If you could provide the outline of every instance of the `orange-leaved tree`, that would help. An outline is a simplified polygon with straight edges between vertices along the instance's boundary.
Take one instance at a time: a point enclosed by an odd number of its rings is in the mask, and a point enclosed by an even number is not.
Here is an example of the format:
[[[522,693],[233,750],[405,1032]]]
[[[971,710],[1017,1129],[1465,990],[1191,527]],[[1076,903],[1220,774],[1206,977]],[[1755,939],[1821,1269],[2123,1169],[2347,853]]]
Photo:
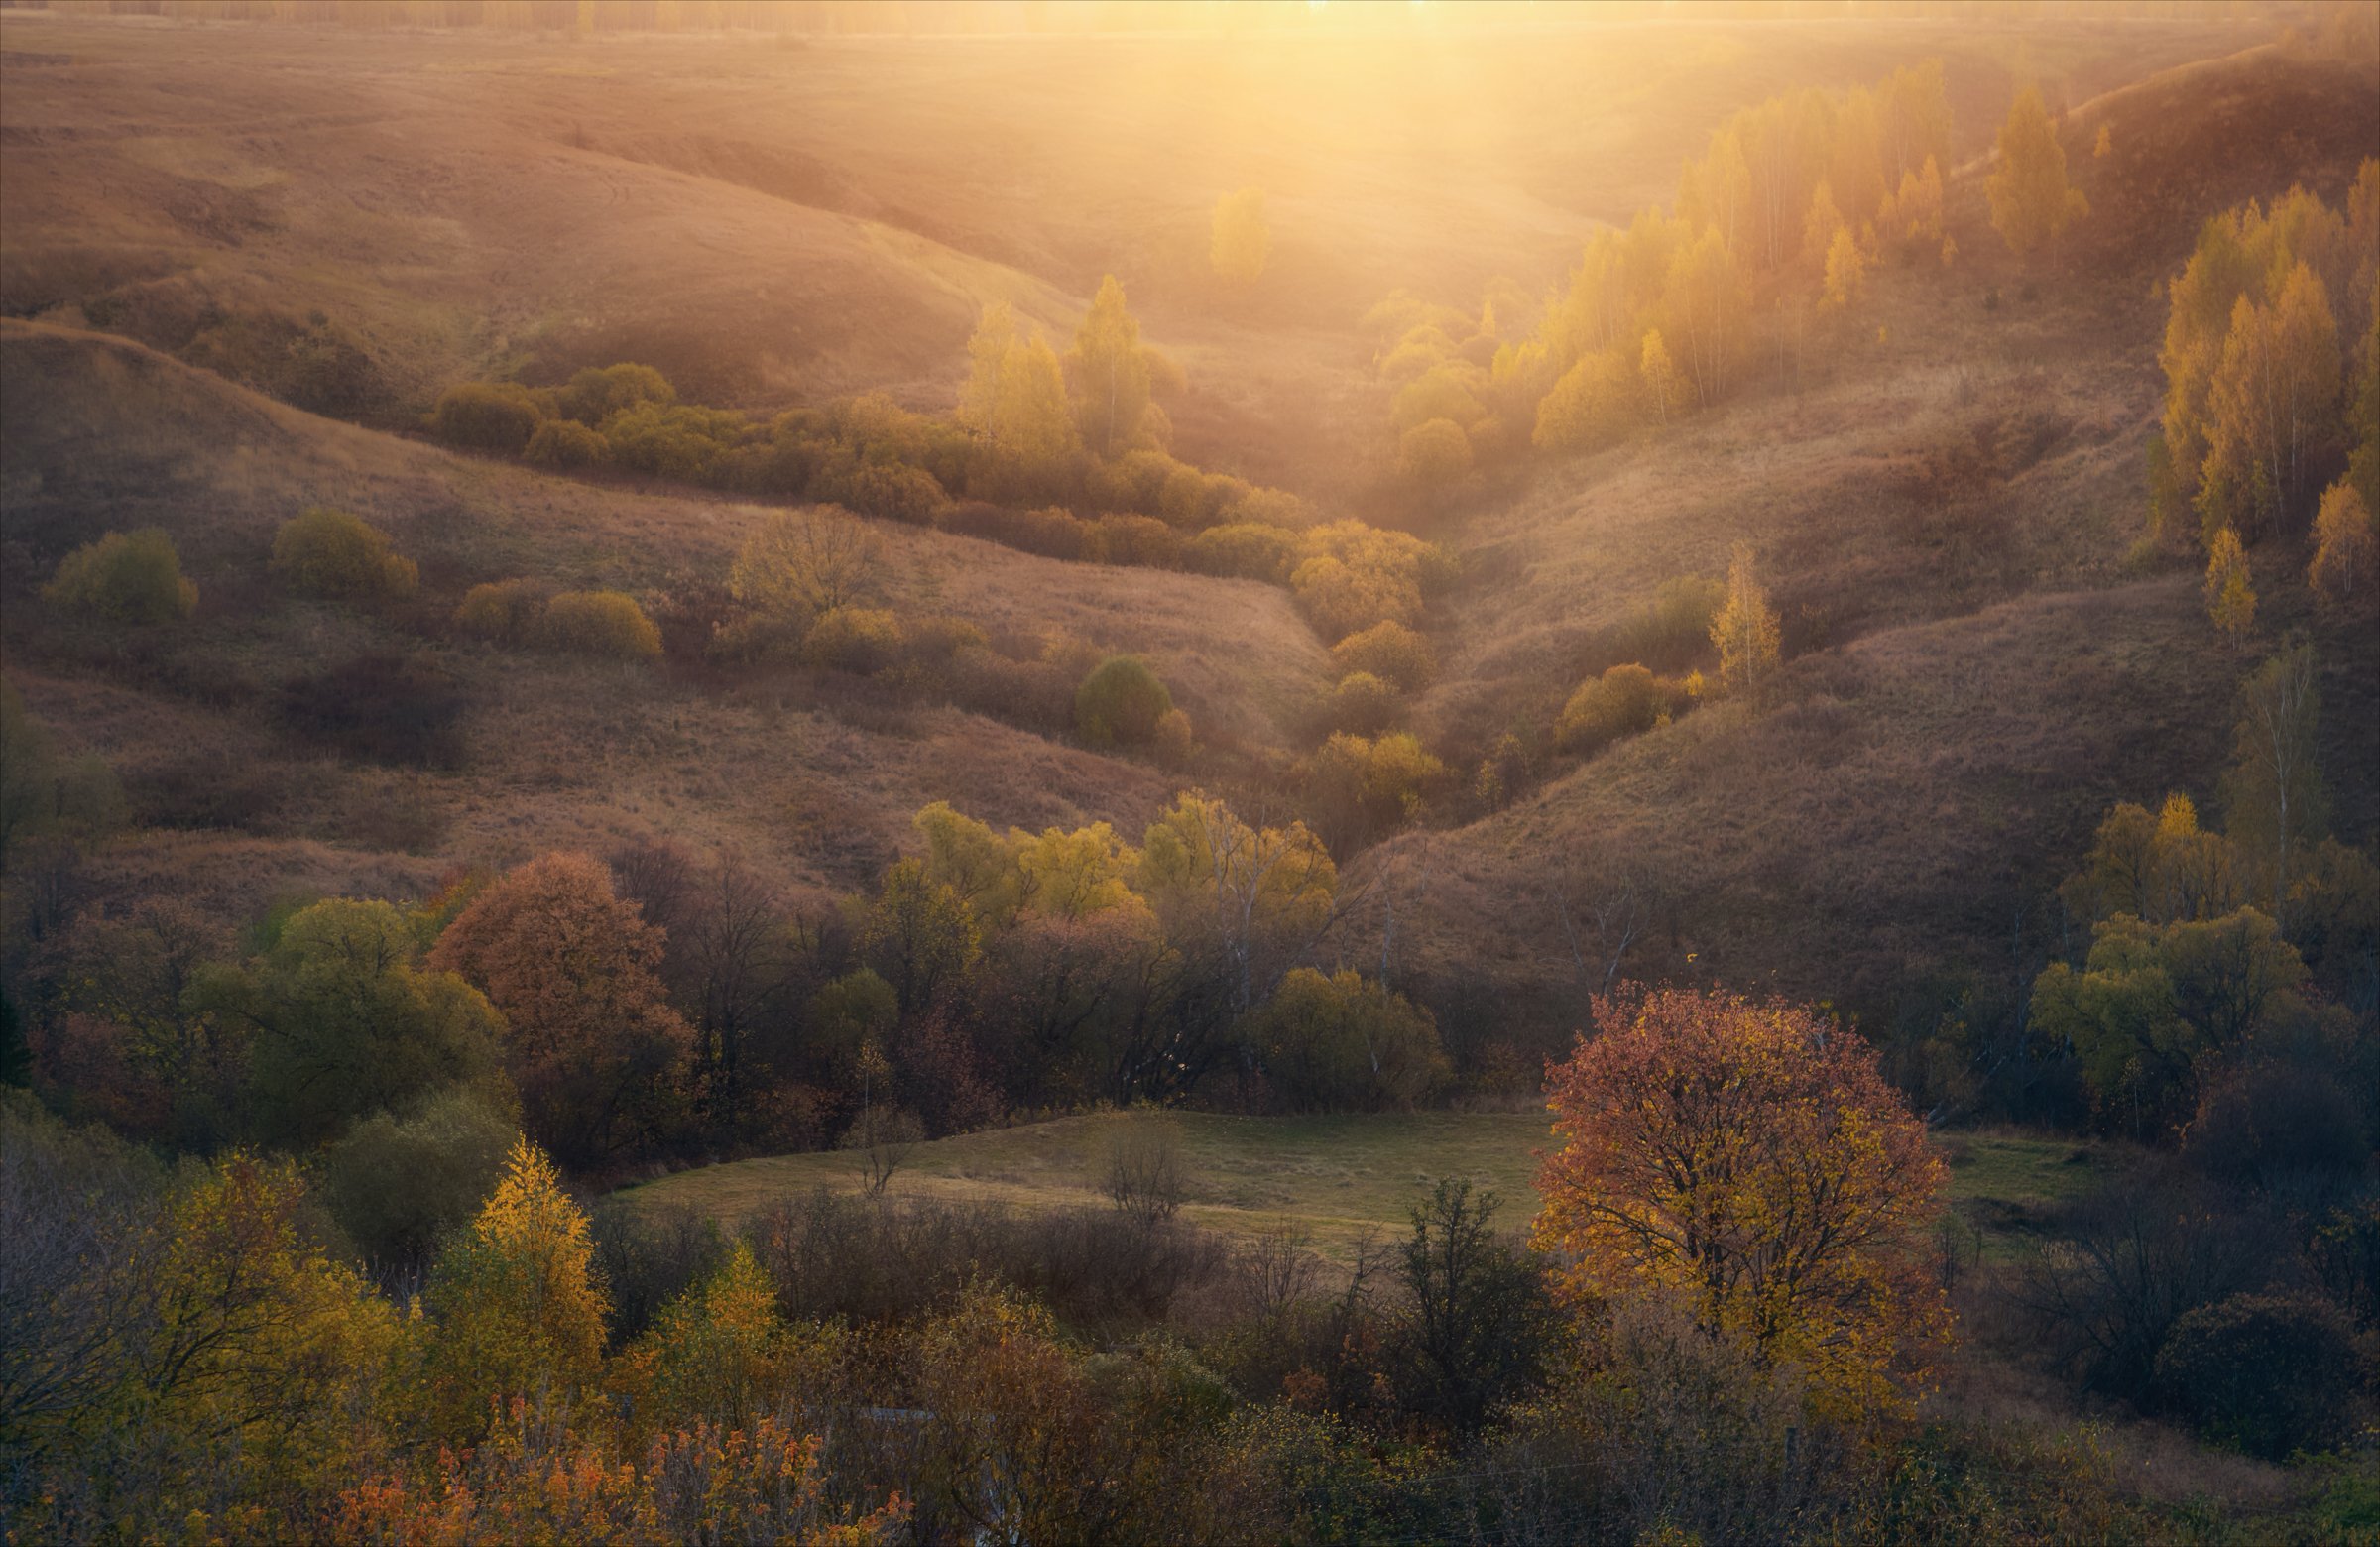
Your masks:
[[[1544,1160],[1536,1245],[1564,1258],[1563,1287],[1584,1306],[1645,1296],[1683,1298],[1707,1332],[1747,1340],[1768,1359],[1802,1366],[1821,1409],[1844,1415],[1894,1409],[1923,1370],[1925,1353],[1947,1334],[1948,1308],[1921,1250],[1920,1232],[1939,1210],[1947,1172],[1918,1120],[1879,1074],[1875,1049],[1822,1014],[1782,1001],[1756,1001],[1724,992],[1625,987],[1593,1003],[1600,1031],[1550,1072],[1549,1099],[1564,1147]]]
[[[668,1002],[656,970],[666,941],[662,930],[644,921],[637,903],[616,896],[609,872],[588,855],[555,853],[542,856],[509,873],[476,896],[444,931],[426,961],[433,969],[457,972],[482,991],[507,1018],[506,1062],[521,1090],[528,1129],[567,1162],[588,1163],[608,1158],[665,1121],[691,1048],[692,1032]]]

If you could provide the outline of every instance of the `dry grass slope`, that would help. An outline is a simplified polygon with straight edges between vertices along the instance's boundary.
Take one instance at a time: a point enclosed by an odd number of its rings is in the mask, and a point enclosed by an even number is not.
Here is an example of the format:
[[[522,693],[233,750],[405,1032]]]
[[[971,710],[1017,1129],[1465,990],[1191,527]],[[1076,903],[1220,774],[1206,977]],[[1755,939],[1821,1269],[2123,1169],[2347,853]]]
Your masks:
[[[447,641],[441,619],[468,583],[526,572],[568,585],[662,586],[680,574],[720,573],[758,507],[549,479],[306,416],[126,340],[0,320],[0,406],[10,429],[0,528],[6,534],[7,658],[32,703],[75,748],[103,752],[135,788],[177,787],[235,769],[248,794],[207,819],[252,843],[334,843],[352,850],[353,887],[384,874],[389,849],[494,864],[558,844],[598,848],[656,832],[746,853],[810,886],[862,884],[906,836],[907,815],[933,798],[954,798],[993,821],[1036,826],[1111,818],[1133,830],[1169,798],[1173,784],[1147,764],[1101,756],[953,709],[902,709],[872,696],[813,702],[765,680],[722,696],[660,671],[596,666]],[[1148,656],[1203,727],[1274,742],[1324,683],[1328,657],[1278,588],[1170,573],[1065,564],[963,538],[882,523],[888,593],[902,611],[952,613],[995,631],[1060,631]],[[272,712],[281,679],[369,650],[418,650],[458,676],[469,699],[464,770],[401,774],[330,760],[289,739]],[[147,525],[173,533],[203,595],[198,618],[172,641],[120,647],[54,620],[30,594],[63,551],[105,530]],[[377,614],[288,602],[267,581],[264,562],[277,525],[310,503],[333,503],[378,524],[424,566],[424,594],[413,611]],[[108,862],[166,887],[194,851],[180,839],[117,853]],[[276,865],[249,866],[241,906],[277,895]]]

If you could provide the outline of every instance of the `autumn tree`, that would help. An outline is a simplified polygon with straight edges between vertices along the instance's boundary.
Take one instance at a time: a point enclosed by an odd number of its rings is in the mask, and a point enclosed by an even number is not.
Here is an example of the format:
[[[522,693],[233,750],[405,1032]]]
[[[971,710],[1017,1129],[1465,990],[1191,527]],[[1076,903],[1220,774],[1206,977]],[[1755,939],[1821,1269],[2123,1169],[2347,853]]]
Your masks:
[[[2170,1138],[2198,1108],[2200,1091],[2212,1062],[2299,1013],[2306,971],[2301,957],[2263,912],[2245,907],[2220,917],[2152,924],[2126,913],[2099,922],[2083,966],[2053,963],[2035,980],[2029,1010],[2035,1038],[2072,1052],[2102,1126],[2140,1139]]]
[[[1011,309],[1003,301],[987,308],[969,344],[970,371],[958,407],[959,421],[976,436],[983,453],[970,475],[971,486],[980,479],[989,494],[1014,494],[1021,488],[1047,491],[1061,480],[1081,441],[1067,394],[1062,362],[1046,340],[1037,333],[1028,341],[1018,336]]]
[[[2313,647],[2302,643],[2267,659],[2241,686],[2232,764],[2223,780],[2227,834],[2268,869],[2271,917],[2287,925],[2289,890],[2296,876],[2293,855],[2301,845],[2310,847],[2326,832],[2328,800],[2320,760],[2320,690],[2318,664]]]
[[[531,635],[541,646],[582,655],[626,661],[647,660],[660,655],[663,644],[657,627],[634,597],[616,590],[564,591],[553,595],[537,618]]]
[[[1450,419],[1439,417],[1425,420],[1403,431],[1399,438],[1396,464],[1398,476],[1416,489],[1430,494],[1440,493],[1460,481],[1473,467],[1473,448],[1462,426]]]
[[[1804,263],[1823,271],[1836,235],[1845,228],[1844,219],[1834,200],[1830,184],[1822,180],[1816,188],[1804,223],[1801,251]]]
[[[1880,1075],[1875,1049],[1822,1015],[1796,1006],[1715,992],[1625,990],[1594,1001],[1598,1031],[1551,1071],[1549,1100],[1563,1147],[1546,1159],[1537,1183],[1546,1203],[1535,1228],[1537,1245],[1565,1259],[1564,1288],[1589,1303],[1680,1296],[1709,1334],[1746,1338],[1770,1360],[1803,1365],[1822,1409],[1845,1416],[1901,1406],[1908,1380],[1948,1322],[1942,1292],[1926,1268],[1920,1234],[1940,1209],[1947,1173],[1918,1120]]]
[[[1338,1111],[1409,1108],[1448,1074],[1433,1016],[1398,994],[1348,969],[1329,976],[1301,967],[1289,973],[1259,1014],[1252,1033],[1282,1104],[1295,1111]]]
[[[1103,281],[1064,363],[1074,390],[1076,421],[1085,444],[1100,456],[1113,456],[1130,447],[1139,435],[1143,416],[1149,405],[1151,372],[1139,339],[1139,326],[1127,307],[1123,286],[1112,274]]]
[[[2244,640],[2253,625],[2256,602],[2249,565],[2235,530],[2226,525],[2216,533],[2209,548],[2208,561],[2202,592],[2211,620],[2222,635],[2235,646]]]
[[[1707,408],[1725,396],[1748,321],[1749,298],[1736,258],[1715,228],[1691,246],[1681,248],[1671,263],[1663,296],[1665,334],[1684,345],[1684,363],[1700,404]]]
[[[920,861],[903,859],[886,870],[878,897],[865,916],[860,937],[862,952],[881,977],[892,987],[903,1013],[916,1013],[931,1004],[939,993],[962,982],[981,958],[981,931],[973,911],[948,883],[934,880]]]
[[[2321,279],[2303,262],[2296,264],[2271,306],[2240,295],[2208,392],[2202,511],[2208,523],[2230,521],[2269,529],[2285,506],[2302,492],[2310,454],[2329,436],[2340,385],[2340,359],[2336,325]]]
[[[567,1196],[548,1157],[525,1137],[508,1154],[502,1179],[468,1230],[440,1255],[425,1297],[433,1329],[425,1376],[430,1419],[439,1435],[470,1440],[486,1433],[499,1400],[548,1393],[565,1396],[593,1382],[601,1368],[608,1301],[593,1267],[593,1245],[587,1218]]]
[[[1829,311],[1844,311],[1855,304],[1864,288],[1866,261],[1855,238],[1847,227],[1838,227],[1827,251],[1820,308]]]
[[[1214,212],[1210,256],[1214,274],[1232,285],[1250,285],[1264,272],[1272,245],[1262,189],[1247,187],[1221,197]]]
[[[835,507],[807,507],[769,513],[742,542],[729,573],[728,590],[736,603],[767,619],[808,622],[836,609],[867,604],[877,600],[879,544],[864,522]]]
[[[668,1001],[657,971],[665,944],[661,930],[643,921],[637,905],[616,896],[610,872],[588,855],[554,853],[521,866],[482,891],[442,933],[427,961],[435,968],[459,973],[484,991],[506,1017],[505,1060],[522,1092],[527,1129],[575,1163],[595,1163],[649,1138],[671,1121],[694,1036]]]
[[[1393,831],[1417,815],[1427,793],[1446,776],[1445,765],[1408,732],[1390,732],[1371,738],[1336,732],[1302,764],[1307,808],[1323,838],[1341,852]]]
[[[2235,910],[2249,900],[2249,888],[2233,845],[2223,835],[2202,828],[2194,802],[2179,792],[2170,794],[2158,811],[2130,802],[2119,802],[2101,822],[2082,868],[2059,887],[2060,897],[2080,920],[2093,925],[2116,914],[2132,914],[2152,924],[2218,917]]]
[[[774,1405],[799,1345],[778,1312],[775,1289],[746,1242],[738,1240],[716,1271],[662,1308],[650,1330],[627,1350],[615,1369],[614,1382],[633,1397],[638,1422],[662,1431],[703,1421],[745,1428]]]
[[[1681,385],[1677,370],[1658,329],[1647,329],[1640,351],[1638,379],[1644,402],[1654,422],[1665,425],[1673,409],[1682,404]]]
[[[1929,155],[1920,171],[1904,173],[1898,190],[1886,201],[1878,217],[1877,228],[1884,245],[1899,247],[1905,258],[1921,254],[1947,241],[1943,225],[1944,187],[1936,160]]]
[[[1615,348],[1583,356],[1559,379],[1540,403],[1531,442],[1542,451],[1586,451],[1604,448],[1622,440],[1636,425],[1641,393],[1634,359],[1623,349]]]
[[[277,1491],[324,1490],[351,1457],[356,1414],[370,1412],[383,1394],[401,1336],[397,1314],[357,1273],[322,1250],[308,1225],[306,1188],[295,1164],[234,1150],[173,1187],[147,1241],[118,1244],[114,1270],[132,1273],[147,1302],[127,1328],[119,1382],[85,1419],[113,1429],[110,1471],[142,1480],[133,1513],[152,1512],[141,1537],[180,1528],[208,1502],[237,1520],[239,1505],[261,1506]]]
[[[1778,667],[1781,629],[1758,578],[1750,547],[1739,545],[1731,558],[1726,599],[1712,622],[1710,638],[1720,652],[1722,681],[1726,690],[1758,700]]]
[[[1137,874],[1137,891],[1151,902],[1170,938],[1189,950],[1211,952],[1225,964],[1235,1013],[1246,1015],[1274,979],[1281,963],[1309,943],[1328,922],[1336,898],[1338,875],[1327,849],[1300,822],[1282,828],[1254,827],[1238,819],[1222,801],[1190,790],[1144,831]]]
[[[1994,226],[2015,253],[2022,256],[2058,236],[2070,221],[2086,215],[2089,209],[2082,193],[2068,183],[2066,157],[2038,89],[2028,87],[2017,95],[1998,134],[1994,169],[1985,181]]]
[[[2374,516],[2355,487],[2343,479],[2325,491],[2316,522],[2317,552],[2309,568],[2308,582],[2323,599],[2342,607],[2364,604],[2374,593],[2374,575],[2380,571],[2380,536],[2376,536]]]

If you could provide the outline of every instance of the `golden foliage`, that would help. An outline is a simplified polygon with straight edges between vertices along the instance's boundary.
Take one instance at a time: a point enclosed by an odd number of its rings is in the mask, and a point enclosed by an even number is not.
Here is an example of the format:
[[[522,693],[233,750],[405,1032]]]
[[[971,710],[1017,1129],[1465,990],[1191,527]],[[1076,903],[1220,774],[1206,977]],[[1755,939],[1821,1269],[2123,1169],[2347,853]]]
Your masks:
[[[271,568],[297,594],[322,598],[360,600],[411,595],[418,580],[417,565],[392,550],[388,535],[350,514],[316,505],[281,526],[273,544]]]
[[[1756,699],[1764,693],[1778,666],[1781,638],[1779,622],[1758,579],[1750,547],[1738,545],[1730,561],[1726,600],[1711,623],[1711,640],[1720,651],[1722,682],[1726,690]]]
[[[560,592],[547,602],[536,625],[536,637],[545,646],[581,654],[631,661],[657,657],[663,645],[657,628],[635,598],[615,590]]]
[[[170,536],[162,529],[148,528],[129,533],[111,532],[65,555],[41,593],[45,601],[119,623],[140,625],[170,622],[185,618],[195,609],[198,593],[195,584],[181,576],[178,554]]]
[[[2054,125],[2037,89],[2026,87],[2013,101],[1997,137],[1994,169],[1985,181],[1994,227],[2020,257],[2058,236],[2072,220],[2088,215],[2087,199],[2068,182],[2066,159]]]
[[[2244,640],[2253,625],[2257,601],[2248,562],[2235,530],[2227,526],[2218,531],[2209,546],[2209,556],[2202,591],[2210,619],[2225,639],[2235,646]]]
[[[499,1403],[528,1395],[567,1395],[593,1383],[601,1368],[608,1301],[593,1268],[593,1245],[586,1217],[567,1196],[552,1164],[543,1151],[524,1137],[516,1139],[497,1187],[466,1234],[441,1255],[426,1295],[434,1333],[423,1376],[428,1420],[439,1435],[474,1439],[499,1422]]]
[[[1942,1291],[1926,1270],[1918,1235],[1940,1209],[1947,1173],[1918,1121],[1877,1071],[1877,1053],[1858,1037],[1802,1008],[1713,992],[1656,990],[1596,1001],[1598,1032],[1552,1073],[1549,1099],[1562,1148],[1547,1158],[1538,1184],[1546,1202],[1535,1228],[1536,1244],[1565,1257],[1564,1284],[1581,1302],[1602,1303],[1648,1294],[1679,1297],[1711,1334],[1744,1337],[1770,1361],[1804,1367],[1818,1407],[1843,1418],[1901,1408],[1949,1319]]]
[[[2342,607],[2366,603],[2375,592],[2374,575],[2380,572],[2380,536],[2376,536],[2374,516],[2354,486],[2341,479],[2324,493],[2316,522],[2317,552],[2308,569],[2309,584],[2326,601]]]

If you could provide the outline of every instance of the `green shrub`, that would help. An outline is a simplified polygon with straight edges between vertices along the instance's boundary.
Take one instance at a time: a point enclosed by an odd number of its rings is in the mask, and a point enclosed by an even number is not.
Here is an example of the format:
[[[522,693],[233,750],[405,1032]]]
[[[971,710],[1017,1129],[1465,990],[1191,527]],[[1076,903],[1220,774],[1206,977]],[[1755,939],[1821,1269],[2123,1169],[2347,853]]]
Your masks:
[[[1276,584],[1285,583],[1303,551],[1299,534],[1273,526],[1242,523],[1214,527],[1195,535],[1184,551],[1185,567],[1202,574],[1254,579]]]
[[[1609,632],[1606,643],[1615,655],[1672,670],[1682,668],[1709,653],[1712,623],[1726,599],[1726,585],[1720,580],[1699,576],[1676,576],[1660,584],[1652,601]]]
[[[902,633],[895,615],[889,610],[856,606],[835,607],[820,616],[807,635],[803,647],[803,656],[811,664],[865,675],[883,670],[896,659],[902,649]]]
[[[1132,514],[1104,516],[1095,523],[1096,536],[1105,549],[1105,561],[1114,564],[1160,568],[1179,567],[1183,547],[1177,532],[1158,519]]]
[[[624,363],[602,368],[587,367],[577,371],[557,396],[558,414],[584,427],[600,427],[615,414],[647,404],[667,408],[676,405],[677,393],[661,372],[645,365]]]
[[[1423,613],[1422,594],[1416,581],[1393,566],[1373,563],[1361,558],[1351,562],[1327,552],[1303,560],[1289,578],[1299,609],[1319,634],[1333,643],[1388,620],[1408,626]]]
[[[163,530],[151,528],[128,533],[111,532],[66,555],[41,594],[52,604],[95,615],[113,622],[142,625],[185,619],[195,607],[198,588],[180,574],[178,555],[171,537]]]
[[[928,524],[949,500],[943,486],[932,474],[921,468],[891,462],[865,460],[843,451],[830,456],[812,477],[807,490],[809,498],[870,515],[916,524]]]
[[[603,431],[608,459],[622,468],[686,483],[703,480],[715,460],[742,442],[747,425],[741,416],[724,411],[684,406],[667,406],[647,402],[622,410],[608,420]]]
[[[1268,488],[1251,488],[1236,499],[1221,512],[1219,519],[1222,524],[1250,524],[1302,529],[1313,525],[1315,513],[1301,498],[1286,491]]]
[[[1371,673],[1359,671],[1345,676],[1332,693],[1329,718],[1334,729],[1368,737],[1376,735],[1394,723],[1401,707],[1397,693],[1390,685]]]
[[[536,465],[564,469],[577,469],[594,465],[605,459],[606,443],[602,434],[571,418],[553,418],[540,423],[529,439],[524,452],[525,459]]]
[[[1131,450],[1116,460],[1096,464],[1086,481],[1088,498],[1095,509],[1116,512],[1146,511],[1157,509],[1166,481],[1181,465],[1164,452],[1146,449]]]
[[[1409,733],[1393,732],[1371,739],[1336,732],[1307,761],[1303,770],[1307,804],[1318,832],[1337,854],[1395,829],[1416,815],[1427,792],[1446,775],[1445,766]]]
[[[1094,667],[1082,680],[1075,697],[1076,727],[1083,740],[1094,746],[1149,744],[1155,736],[1159,722],[1173,707],[1168,689],[1145,662],[1134,656],[1111,656]]]
[[[476,638],[516,643],[531,637],[545,606],[546,593],[543,587],[528,579],[513,579],[475,585],[468,591],[453,616],[457,629]]]
[[[384,1112],[360,1121],[323,1156],[323,1192],[330,1214],[369,1260],[388,1265],[424,1265],[447,1233],[472,1219],[493,1189],[517,1130],[514,1122],[487,1098],[463,1087],[433,1094],[404,1119]]]
[[[350,514],[317,505],[284,524],[275,538],[270,568],[297,594],[327,599],[363,600],[410,595],[418,581],[415,562],[391,550],[389,536]]]
[[[1650,730],[1671,713],[1682,694],[1641,665],[1631,663],[1610,667],[1600,676],[1581,685],[1566,704],[1557,725],[1557,739],[1566,750],[1590,754],[1612,742]]]
[[[1446,488],[1469,474],[1473,465],[1473,447],[1462,426],[1449,419],[1440,417],[1427,419],[1404,431],[1400,437],[1397,461],[1398,476],[1417,488],[1433,491]]]
[[[1293,1110],[1361,1110],[1412,1106],[1444,1078],[1448,1068],[1430,1012],[1350,970],[1327,977],[1309,968],[1293,969],[1257,1016],[1254,1031],[1276,1099]]]
[[[516,383],[462,383],[442,393],[427,419],[429,433],[448,444],[509,455],[520,455],[546,415],[533,391]]]
[[[2326,1449],[2345,1440],[2352,1426],[2357,1360],[2353,1325],[2335,1305],[2311,1294],[2240,1295],[2188,1312],[2175,1323],[2156,1357],[2156,1387],[2167,1404],[2190,1418],[2208,1437],[2278,1462],[2298,1451]]]
[[[661,652],[659,631],[634,598],[614,590],[564,592],[553,597],[540,617],[536,634],[542,645],[569,653],[628,660],[654,658]]]
[[[990,540],[1042,556],[1079,561],[1104,559],[1106,555],[1099,529],[1057,506],[1030,510],[1014,510],[978,502],[954,506],[943,512],[939,523],[946,531]]]
[[[1413,629],[1393,621],[1385,621],[1341,640],[1333,649],[1334,664],[1342,674],[1367,673],[1407,694],[1425,687],[1437,668],[1434,653],[1427,639]]]
[[[945,664],[965,651],[986,648],[988,641],[985,632],[972,622],[936,613],[912,619],[901,629],[905,653],[911,659]]]

